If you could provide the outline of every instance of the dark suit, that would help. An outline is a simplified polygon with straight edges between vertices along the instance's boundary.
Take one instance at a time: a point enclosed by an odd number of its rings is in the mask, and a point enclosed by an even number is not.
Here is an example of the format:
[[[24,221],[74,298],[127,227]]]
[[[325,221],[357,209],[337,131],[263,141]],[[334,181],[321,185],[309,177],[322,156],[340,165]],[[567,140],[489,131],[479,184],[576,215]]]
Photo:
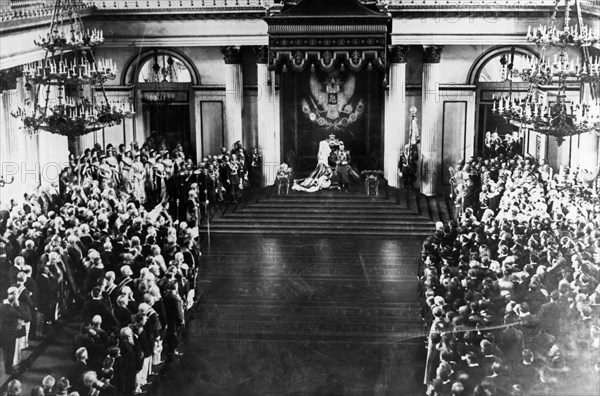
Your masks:
[[[83,375],[86,371],[90,371],[92,368],[85,363],[79,361],[72,364],[68,370],[67,377],[71,385],[71,391],[78,391],[82,395],[84,394],[86,388],[83,379]]]
[[[542,329],[551,334],[556,336],[560,333],[563,310],[561,306],[557,301],[551,301],[542,305],[537,315]]]
[[[40,310],[44,317],[44,322],[55,322],[55,312],[57,303],[59,296],[60,287],[58,275],[48,274],[50,275],[41,274],[38,278],[38,289],[39,293],[38,300]]]
[[[165,294],[163,299],[165,307],[167,322],[165,341],[167,349],[167,354],[171,354],[174,352],[178,345],[185,320],[183,306],[183,301],[179,295],[172,290],[168,290]]]
[[[122,382],[119,390],[122,395],[127,396],[133,395],[136,383],[136,377],[139,357],[136,354],[134,346],[126,342],[121,341],[119,346],[121,355],[119,369],[119,377]]]
[[[6,303],[0,304],[0,345],[4,352],[4,357],[5,371],[7,374],[11,374],[13,361],[15,352],[15,344],[17,336],[18,319],[25,319],[22,311],[18,308]]]
[[[107,331],[111,331],[115,323],[114,319],[111,313],[108,308],[102,300],[95,300],[93,299],[86,302],[83,307],[81,313],[82,320],[85,322],[90,322],[93,317],[97,315],[101,316],[102,320],[102,328]]]
[[[124,327],[128,326],[131,322],[131,317],[132,315],[130,311],[126,308],[118,306],[115,306],[113,309],[114,318],[116,319],[117,325],[117,329],[121,329]]]
[[[32,268],[32,276],[36,276],[38,263],[40,257],[38,253],[34,250],[25,249],[21,251],[21,256],[24,258],[26,265],[30,265]]]

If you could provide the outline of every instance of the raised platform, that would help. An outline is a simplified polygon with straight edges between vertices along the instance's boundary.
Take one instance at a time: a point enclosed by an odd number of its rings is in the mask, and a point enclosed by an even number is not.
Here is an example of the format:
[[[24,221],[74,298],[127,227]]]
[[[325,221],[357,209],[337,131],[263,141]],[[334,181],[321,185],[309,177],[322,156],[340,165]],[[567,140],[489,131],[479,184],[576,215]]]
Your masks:
[[[390,188],[376,196],[367,196],[364,188],[355,187],[351,193],[345,193],[336,189],[323,190],[313,193],[299,192],[291,190],[289,195],[278,195],[275,187],[271,186],[255,192],[240,204],[223,209],[202,224],[201,233],[222,234],[303,235],[334,237],[339,236],[388,237],[415,236],[426,236],[431,234],[435,221],[448,221],[451,217],[450,207],[445,197],[427,197],[417,192]]]

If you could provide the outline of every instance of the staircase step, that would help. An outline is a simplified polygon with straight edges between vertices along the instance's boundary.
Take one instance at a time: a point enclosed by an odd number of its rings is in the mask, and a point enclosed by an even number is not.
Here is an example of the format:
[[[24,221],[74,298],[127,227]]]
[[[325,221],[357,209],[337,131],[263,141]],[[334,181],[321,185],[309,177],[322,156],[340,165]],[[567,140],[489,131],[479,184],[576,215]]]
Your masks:
[[[329,207],[325,208],[311,207],[297,207],[291,208],[285,207],[267,207],[252,206],[240,211],[236,211],[236,213],[285,213],[294,214],[298,213],[302,214],[313,213],[332,214],[347,215],[350,217],[355,214],[359,213],[366,214],[370,214],[374,216],[381,215],[389,216],[416,215],[418,214],[413,211],[396,207],[388,209],[362,207],[358,208],[338,207]]]
[[[427,197],[423,195],[419,194],[416,196],[418,208],[418,213],[423,216],[431,218],[431,213],[429,212],[429,208],[427,202]]]
[[[406,190],[398,190],[397,192],[396,190],[396,195],[398,203],[399,206],[403,207],[408,208],[408,203],[407,194]]]
[[[405,194],[407,197],[407,208],[410,210],[420,214],[419,209],[419,207],[416,194],[411,192],[406,192]]]
[[[262,221],[246,222],[237,222],[233,219],[226,222],[224,218],[223,221],[218,221],[213,224],[213,226],[223,225],[224,226],[230,226],[250,228],[255,228],[258,224],[261,227],[278,227],[283,229],[288,228],[310,228],[315,226],[338,230],[346,230],[350,225],[354,229],[360,229],[364,230],[373,229],[427,229],[431,230],[434,226],[434,224],[430,222],[426,223],[413,223],[403,224],[393,223],[387,224],[365,223],[357,223],[358,225],[349,223],[333,222],[320,223],[314,222],[308,222],[293,224],[291,222],[271,221],[266,220]]]
[[[437,203],[437,197],[427,197],[427,201],[429,210],[431,214],[431,219],[433,222],[442,221],[439,210]]]
[[[336,202],[361,203],[384,203],[395,204],[394,200],[386,199],[385,197],[367,196],[356,196],[346,195],[348,196],[330,197],[322,197],[300,196],[272,196],[261,201],[264,202],[283,202],[290,203],[294,202],[303,203],[313,203]]]
[[[448,213],[448,221],[454,219],[455,207],[453,199],[449,196],[445,195],[444,197],[445,207]]]
[[[444,196],[440,197],[438,197],[437,201],[440,213],[441,219],[441,220],[445,225],[451,218],[451,217],[448,211],[446,200]]]
[[[248,208],[262,207],[267,208],[320,208],[318,209],[327,208],[339,208],[341,207],[351,209],[377,209],[394,210],[398,209],[402,210],[406,210],[406,208],[389,201],[381,203],[379,202],[335,202],[331,201],[325,202],[309,202],[295,201],[291,202],[283,201],[279,201],[275,202],[270,200],[266,200],[248,206]]]
[[[245,218],[258,220],[265,219],[281,219],[285,220],[299,218],[308,220],[313,219],[340,219],[340,214],[346,215],[341,220],[360,220],[368,222],[382,220],[404,220],[413,222],[432,222],[427,218],[411,212],[405,213],[393,213],[387,212],[381,213],[363,212],[339,212],[299,211],[277,210],[267,211],[238,210],[223,217],[224,218],[229,218],[233,216],[237,218]]]
[[[414,236],[425,237],[432,235],[432,229],[408,229],[404,228],[396,229],[383,229],[379,227],[367,230],[363,229],[336,229],[326,228],[318,229],[313,227],[304,229],[296,227],[289,228],[275,227],[258,227],[220,226],[216,223],[210,225],[210,234],[216,234],[243,235],[250,233],[265,235],[299,235],[326,236],[330,238],[343,237],[350,235],[353,236],[369,236],[390,237],[394,238],[399,237],[410,237]],[[207,227],[202,227],[199,233],[208,234]]]
[[[219,224],[233,223],[238,224],[265,224],[272,223],[281,224],[283,219],[288,224],[309,224],[320,225],[324,224],[328,225],[333,223],[338,225],[353,226],[357,226],[362,227],[367,219],[371,225],[395,225],[399,226],[414,225],[420,225],[433,227],[433,223],[428,219],[421,217],[415,217],[414,219],[404,218],[395,219],[391,217],[385,218],[378,218],[366,217],[354,219],[355,218],[347,218],[341,219],[333,217],[324,217],[321,215],[290,217],[283,217],[273,218],[264,216],[256,217],[242,216],[243,213],[237,213],[222,217],[219,221]]]

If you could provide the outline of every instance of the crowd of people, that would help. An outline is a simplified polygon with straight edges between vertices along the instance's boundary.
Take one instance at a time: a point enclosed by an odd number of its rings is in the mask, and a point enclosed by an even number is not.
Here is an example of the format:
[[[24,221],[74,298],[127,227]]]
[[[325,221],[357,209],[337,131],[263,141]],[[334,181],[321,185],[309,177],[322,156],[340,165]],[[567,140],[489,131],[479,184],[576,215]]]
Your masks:
[[[135,141],[128,150],[123,143],[117,148],[109,144],[104,151],[98,144],[93,149],[86,149],[81,157],[77,159],[71,156],[70,165],[63,170],[60,179],[60,194],[68,193],[67,186],[92,186],[102,191],[118,189],[120,195],[127,196],[129,200],[151,208],[161,204],[166,207],[175,220],[195,223],[197,214],[213,211],[224,204],[236,204],[243,189],[254,188],[259,184],[261,157],[256,147],[252,148],[249,154],[238,140],[230,151],[223,146],[221,153],[204,157],[198,164],[194,164],[192,159],[186,156],[180,143],[172,151],[168,151],[166,142],[159,139],[154,133],[140,148]],[[192,197],[201,206],[192,211],[187,202]]]
[[[2,283],[6,298],[0,306],[1,344],[6,374],[13,375],[20,364],[22,350],[28,347],[29,338],[50,336],[64,317],[81,322],[80,333],[74,338],[73,355],[76,360],[68,371],[58,378],[48,376],[31,394],[108,395],[132,395],[140,392],[159,363],[172,360],[182,353],[177,349],[185,326],[185,313],[200,296],[195,289],[201,256],[197,228],[200,217],[219,205],[236,201],[242,189],[256,185],[259,156],[255,150],[249,156],[238,142],[232,150],[223,149],[221,154],[205,158],[197,167],[186,157],[179,145],[169,153],[164,142],[155,142],[150,139],[140,149],[134,143],[128,151],[122,144],[117,150],[110,145],[103,149],[98,146],[86,151],[78,160],[71,158],[70,166],[61,173],[59,188],[46,187],[0,210],[0,259],[3,268],[9,268]],[[14,379],[8,386],[8,395],[18,395],[22,385]]]
[[[543,161],[521,156],[513,150],[496,150],[461,165],[453,176],[455,185],[462,185],[461,210],[449,224],[437,223],[435,232],[423,244],[421,287],[423,313],[429,332],[424,382],[428,387],[428,394],[440,396],[500,396],[598,394],[600,389],[600,206],[595,175],[582,170],[563,167],[556,173]],[[470,190],[479,194],[464,193]]]
[[[504,164],[505,160],[513,159],[521,150],[520,137],[507,134],[503,138],[496,132],[486,132],[484,155],[467,163],[460,161],[456,168],[450,167],[451,196],[455,204],[455,215],[460,216],[465,208],[472,208],[476,211],[485,211],[488,207],[493,210],[497,207],[501,192],[504,187],[502,179],[496,186],[497,177],[494,177],[502,168],[506,169],[509,164]]]

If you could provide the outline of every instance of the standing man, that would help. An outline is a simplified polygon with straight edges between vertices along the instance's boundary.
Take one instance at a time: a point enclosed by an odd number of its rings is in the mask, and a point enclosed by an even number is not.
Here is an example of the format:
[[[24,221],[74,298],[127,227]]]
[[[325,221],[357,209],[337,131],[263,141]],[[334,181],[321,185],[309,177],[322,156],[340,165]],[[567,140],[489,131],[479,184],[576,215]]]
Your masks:
[[[401,154],[398,166],[398,172],[399,176],[403,179],[404,187],[406,189],[413,189],[416,178],[416,166],[410,144],[406,144],[403,153]]]
[[[17,295],[18,291],[16,287],[10,287],[7,292],[8,294],[7,298],[0,306],[0,346],[3,350],[4,356],[5,373],[8,375],[13,375],[13,362],[15,351],[16,340],[18,336],[18,325],[19,319],[24,319],[25,317],[19,306]]]
[[[184,305],[183,301],[178,292],[178,282],[172,279],[167,285],[163,300],[164,302],[167,320],[165,342],[167,357],[171,361],[175,355],[176,356],[182,355],[176,349],[180,340],[183,329],[185,326]]]
[[[339,148],[336,157],[336,171],[338,180],[339,188],[346,193],[350,193],[350,183],[349,168],[349,164],[351,160],[350,156],[350,152],[345,150],[344,142],[339,141]]]

